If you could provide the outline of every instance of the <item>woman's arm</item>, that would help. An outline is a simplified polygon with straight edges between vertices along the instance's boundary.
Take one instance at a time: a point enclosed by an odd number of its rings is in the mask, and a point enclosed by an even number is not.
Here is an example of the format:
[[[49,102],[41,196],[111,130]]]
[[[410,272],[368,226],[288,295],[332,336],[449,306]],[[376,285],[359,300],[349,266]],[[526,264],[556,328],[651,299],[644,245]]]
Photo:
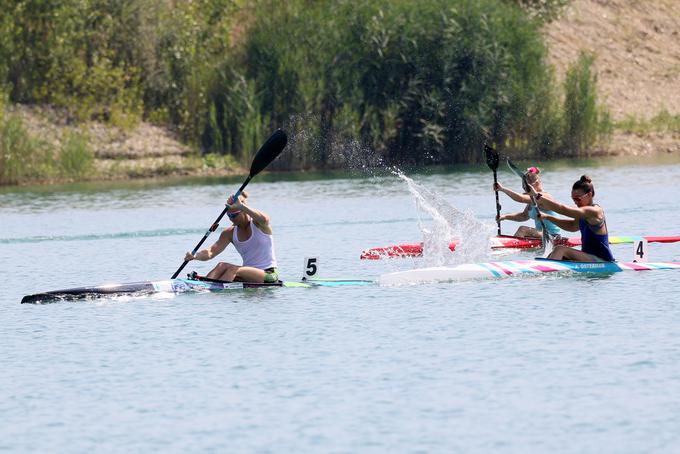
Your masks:
[[[531,203],[531,199],[528,194],[521,194],[503,186],[499,183],[494,183],[494,190],[502,192],[509,196],[511,199],[517,202],[527,204]]]
[[[551,197],[543,197],[543,194],[538,193],[533,187],[529,186],[531,193],[538,204],[539,208],[544,209],[551,210],[566,216],[576,219],[586,218],[586,209],[591,207],[584,207],[580,208],[578,207],[565,205],[555,200]]]
[[[270,234],[272,233],[270,224],[270,220],[269,216],[265,213],[261,211],[251,208],[246,205],[242,205],[241,209],[251,217],[259,229],[265,233]]]
[[[549,221],[564,230],[574,232],[579,230],[579,224],[577,219],[563,219],[559,218],[549,215],[541,215],[541,219]]]
[[[242,211],[249,215],[260,230],[265,233],[271,235],[272,233],[269,216],[265,213],[254,208],[252,208],[245,204],[241,198],[235,201],[232,195],[227,202],[230,206],[234,208]]]
[[[519,222],[521,222],[529,220],[528,207],[528,206],[521,212],[520,212],[509,214],[501,215],[498,220],[509,220]]]
[[[568,206],[554,200],[548,198],[542,197],[537,200],[537,202],[540,208],[551,210],[566,216],[576,219],[584,219],[587,221],[594,221],[589,223],[594,224],[601,223],[603,216],[603,212],[600,206],[592,206],[576,207]]]
[[[560,214],[576,219],[580,219],[586,216],[585,215],[583,208],[567,206],[557,201],[541,197],[537,201],[539,208],[550,210],[554,211]]]
[[[233,227],[224,230],[216,242],[208,248],[198,251],[194,256],[188,251],[185,256],[185,261],[197,260],[202,261],[207,261],[220,254],[231,243],[233,236]]]

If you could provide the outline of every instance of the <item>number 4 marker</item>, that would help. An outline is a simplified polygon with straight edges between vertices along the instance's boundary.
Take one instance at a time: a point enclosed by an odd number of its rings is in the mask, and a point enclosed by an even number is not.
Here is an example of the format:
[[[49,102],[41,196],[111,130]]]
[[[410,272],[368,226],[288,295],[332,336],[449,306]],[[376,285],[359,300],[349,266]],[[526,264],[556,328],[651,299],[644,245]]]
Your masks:
[[[634,253],[633,262],[647,262],[647,240],[643,238],[635,239],[634,246]]]

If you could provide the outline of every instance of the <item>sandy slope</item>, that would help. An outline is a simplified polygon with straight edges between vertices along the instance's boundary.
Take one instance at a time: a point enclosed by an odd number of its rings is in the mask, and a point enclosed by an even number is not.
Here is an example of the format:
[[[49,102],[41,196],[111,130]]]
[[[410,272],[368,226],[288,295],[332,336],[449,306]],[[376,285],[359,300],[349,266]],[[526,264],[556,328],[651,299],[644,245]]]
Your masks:
[[[580,50],[586,50],[595,54],[601,93],[615,119],[623,119],[627,114],[649,118],[665,108],[672,113],[680,113],[680,0],[574,0],[560,19],[545,28],[550,49],[551,61],[556,65],[558,77],[562,77],[568,65],[576,59]]]
[[[601,100],[607,105],[613,118],[619,120],[632,116],[648,120],[665,108],[672,114],[680,114],[680,0],[574,0],[558,20],[546,26],[545,33],[550,51],[550,59],[556,68],[558,79],[562,80],[569,64],[576,60],[580,51],[585,50],[595,54]],[[616,133],[607,151],[613,153],[643,154],[654,151],[680,152],[680,135],[655,133],[644,136]]]

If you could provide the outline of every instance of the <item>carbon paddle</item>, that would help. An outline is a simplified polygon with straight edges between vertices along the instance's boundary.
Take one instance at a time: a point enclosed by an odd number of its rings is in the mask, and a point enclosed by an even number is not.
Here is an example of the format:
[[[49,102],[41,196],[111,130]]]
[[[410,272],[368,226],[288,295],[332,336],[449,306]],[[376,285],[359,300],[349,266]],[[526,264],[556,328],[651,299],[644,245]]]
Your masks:
[[[523,188],[527,193],[531,199],[532,205],[537,211],[538,216],[542,229],[542,239],[545,252],[546,257],[553,248],[553,241],[551,236],[547,229],[545,224],[541,216],[541,211],[538,206],[537,200],[533,195],[525,174],[516,167],[509,158],[506,158],[508,166],[511,170],[514,173],[522,179],[522,184]]]
[[[497,171],[499,164],[499,156],[497,152],[493,148],[486,144],[485,143],[484,148],[486,159],[487,164],[493,173],[494,180],[494,184],[497,184]],[[499,196],[498,191],[495,191],[496,206],[497,218],[497,233],[500,237],[501,233],[501,225],[500,216],[501,206],[499,200]]]
[[[251,165],[250,172],[248,176],[238,190],[234,195],[234,199],[237,199],[249,182],[255,176],[268,166],[283,150],[287,143],[287,136],[284,131],[279,129],[273,133],[261,147],[255,156]],[[219,227],[219,223],[230,207],[227,205],[192,251],[192,255],[195,255],[198,250],[212,232],[213,232]],[[183,263],[171,277],[175,279],[183,269],[187,265],[188,261],[184,261]]]

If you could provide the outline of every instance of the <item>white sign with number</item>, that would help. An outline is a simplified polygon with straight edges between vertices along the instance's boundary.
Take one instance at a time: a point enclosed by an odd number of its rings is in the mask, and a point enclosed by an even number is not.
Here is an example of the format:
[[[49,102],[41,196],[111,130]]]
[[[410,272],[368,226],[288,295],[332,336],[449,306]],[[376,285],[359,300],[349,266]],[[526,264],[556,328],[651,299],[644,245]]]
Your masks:
[[[318,257],[304,257],[303,274],[303,280],[312,278],[316,276],[318,272]]]
[[[634,252],[633,262],[647,262],[647,240],[643,238],[634,240],[634,248],[633,250]]]

